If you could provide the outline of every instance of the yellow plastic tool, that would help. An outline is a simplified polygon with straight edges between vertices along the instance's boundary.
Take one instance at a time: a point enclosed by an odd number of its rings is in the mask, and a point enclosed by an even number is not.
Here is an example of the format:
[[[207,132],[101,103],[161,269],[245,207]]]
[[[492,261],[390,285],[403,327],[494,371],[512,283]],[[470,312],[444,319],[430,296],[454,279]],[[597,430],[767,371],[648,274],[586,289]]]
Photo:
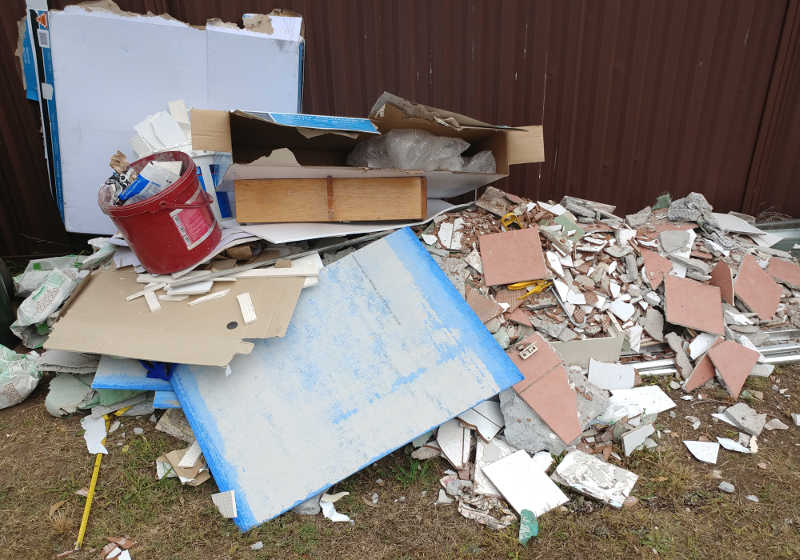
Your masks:
[[[540,293],[552,285],[552,282],[547,280],[535,280],[531,281],[518,282],[507,286],[508,290],[522,290],[527,288],[531,288],[519,299],[525,299],[534,294]]]
[[[516,229],[522,229],[522,226],[517,215],[512,212],[509,212],[500,219],[501,223],[505,228],[506,230],[513,229],[512,226],[516,226]]]
[[[84,539],[94,494],[99,473],[100,465],[104,454],[101,453],[96,454],[94,467],[86,500],[78,535],[75,544],[74,550],[80,550]],[[116,416],[120,416],[131,407],[126,407],[112,413]],[[108,431],[110,424],[110,417],[107,413],[104,417],[106,426],[106,431]],[[105,437],[102,442],[105,446],[106,439]]]

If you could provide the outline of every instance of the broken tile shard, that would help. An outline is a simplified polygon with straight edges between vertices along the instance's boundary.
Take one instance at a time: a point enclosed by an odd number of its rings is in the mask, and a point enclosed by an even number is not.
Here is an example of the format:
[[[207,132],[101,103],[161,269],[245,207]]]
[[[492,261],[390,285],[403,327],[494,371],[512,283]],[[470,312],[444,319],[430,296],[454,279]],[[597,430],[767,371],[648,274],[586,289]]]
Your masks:
[[[771,258],[768,266],[766,272],[775,279],[794,289],[800,289],[800,266],[792,262],[776,258]]]
[[[505,424],[499,402],[493,401],[484,401],[471,409],[459,415],[458,418],[464,423],[476,429],[478,433],[485,441],[489,441],[502,429]]]
[[[759,353],[735,342],[726,340],[711,348],[708,352],[708,356],[722,379],[726,388],[734,399],[738,398],[745,381],[758,360]]]
[[[696,441],[683,441],[683,442],[687,448],[696,459],[702,462],[710,464],[716,464],[720,445],[719,443]]]
[[[720,288],[721,296],[722,300],[731,305],[734,305],[734,287],[732,273],[730,268],[724,261],[720,260],[712,270],[710,284]]]
[[[667,322],[677,325],[683,326],[718,335],[722,335],[724,330],[723,324],[720,291],[719,287],[706,285],[689,279],[684,279],[673,276],[667,276],[665,280],[666,318]]]
[[[734,284],[735,294],[750,310],[754,312],[763,320],[769,320],[774,316],[783,290],[758,264],[753,255],[745,255],[742,262]]]
[[[617,389],[628,389],[634,387],[635,371],[633,366],[602,362],[591,359],[589,366],[588,381],[601,388],[610,390]]]

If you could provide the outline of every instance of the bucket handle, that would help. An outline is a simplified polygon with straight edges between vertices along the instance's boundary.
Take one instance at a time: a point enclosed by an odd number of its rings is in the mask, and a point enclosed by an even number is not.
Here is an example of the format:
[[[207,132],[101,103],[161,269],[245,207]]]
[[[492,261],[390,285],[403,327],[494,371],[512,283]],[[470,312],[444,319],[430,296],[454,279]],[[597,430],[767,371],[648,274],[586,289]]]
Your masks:
[[[179,204],[171,201],[163,200],[158,202],[158,208],[150,212],[154,213],[165,210],[184,209],[196,209],[206,207],[214,202],[208,193],[202,191],[203,198],[201,201],[185,204]]]

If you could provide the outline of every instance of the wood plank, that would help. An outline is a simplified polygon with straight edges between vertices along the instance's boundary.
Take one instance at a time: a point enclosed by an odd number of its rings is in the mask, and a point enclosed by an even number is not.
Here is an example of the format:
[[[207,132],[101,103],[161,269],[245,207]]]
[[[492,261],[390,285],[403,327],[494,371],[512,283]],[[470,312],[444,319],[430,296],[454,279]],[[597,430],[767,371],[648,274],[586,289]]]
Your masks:
[[[288,222],[382,221],[412,219],[424,219],[427,212],[427,191],[424,177],[353,178],[251,179],[235,181],[236,216],[238,221],[267,223]]]

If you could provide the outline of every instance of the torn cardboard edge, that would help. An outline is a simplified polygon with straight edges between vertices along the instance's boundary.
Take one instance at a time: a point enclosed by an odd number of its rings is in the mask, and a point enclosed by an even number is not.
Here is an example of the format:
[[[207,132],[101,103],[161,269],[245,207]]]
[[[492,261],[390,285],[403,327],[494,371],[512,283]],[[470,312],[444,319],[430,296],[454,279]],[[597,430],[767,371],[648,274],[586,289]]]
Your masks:
[[[206,302],[202,305],[193,307],[181,302],[164,301],[157,317],[152,315],[142,300],[125,301],[125,296],[137,290],[136,274],[131,270],[107,270],[94,273],[79,298],[75,298],[69,308],[54,326],[46,344],[46,348],[101,354],[163,362],[217,366],[226,366],[236,354],[249,354],[254,345],[246,339],[262,339],[283,336],[286,332],[305,278],[241,278],[231,286],[231,296]],[[250,292],[257,318],[248,324],[243,320],[236,296]]]
[[[435,114],[423,112],[409,119],[398,106],[399,98],[390,95],[391,103],[386,101],[383,112],[376,112],[367,119],[328,116],[267,113],[240,110],[224,111],[197,108],[192,110],[191,120],[193,148],[232,153],[234,162],[224,177],[222,190],[229,189],[234,177],[255,179],[288,178],[341,177],[356,171],[365,177],[403,176],[410,173],[426,177],[429,198],[447,198],[468,192],[508,175],[510,165],[520,163],[539,163],[544,161],[542,126],[514,128],[488,124],[443,110],[435,110]],[[377,130],[383,132],[392,128],[420,128],[440,135],[461,137],[475,147],[492,151],[497,166],[495,173],[398,170],[345,166],[347,156],[357,141],[350,135],[335,132],[373,134]],[[290,149],[299,167],[286,160],[266,165],[262,158],[282,148]],[[254,176],[246,170],[253,165],[258,171]],[[416,106],[404,100],[405,106]]]

